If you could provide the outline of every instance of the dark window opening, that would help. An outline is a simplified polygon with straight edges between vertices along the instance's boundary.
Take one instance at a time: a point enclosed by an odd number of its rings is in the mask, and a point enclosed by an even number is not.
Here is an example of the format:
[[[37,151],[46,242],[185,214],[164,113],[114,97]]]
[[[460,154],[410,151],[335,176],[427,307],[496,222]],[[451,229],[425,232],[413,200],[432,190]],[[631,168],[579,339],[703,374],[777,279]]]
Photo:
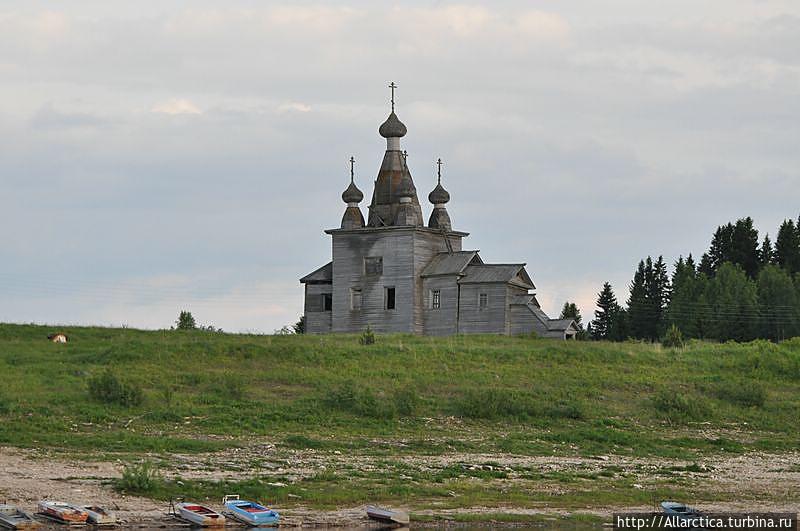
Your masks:
[[[395,287],[386,288],[386,310],[394,310],[396,306]]]
[[[440,290],[433,290],[432,293],[432,309],[439,309],[441,301],[440,296]]]
[[[364,260],[364,271],[366,275],[381,275],[383,270],[382,257],[365,257]]]
[[[479,309],[483,310],[484,309],[488,308],[488,294],[484,293],[480,293],[479,296]]]
[[[322,307],[323,305],[323,311],[332,311],[332,294],[323,294],[322,296],[323,302]]]

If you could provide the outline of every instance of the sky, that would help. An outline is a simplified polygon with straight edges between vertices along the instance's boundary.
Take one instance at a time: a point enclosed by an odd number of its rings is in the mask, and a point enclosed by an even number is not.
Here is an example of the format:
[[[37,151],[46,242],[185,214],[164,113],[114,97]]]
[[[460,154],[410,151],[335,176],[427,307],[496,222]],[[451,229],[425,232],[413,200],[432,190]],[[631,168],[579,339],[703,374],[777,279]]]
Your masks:
[[[486,262],[526,262],[544,310],[556,317],[564,301],[576,301],[588,321],[603,281],[610,281],[623,301],[636,263],[646,255],[662,255],[670,263],[686,253],[702,254],[716,226],[749,214],[762,234],[774,236],[780,221],[800,215],[800,3],[795,0],[601,1],[382,2],[148,1],[132,2],[4,0],[0,10],[0,321],[166,328],[187,308],[198,321],[234,332],[269,332],[296,321],[302,310],[302,288],[297,279],[330,260],[330,238],[322,230],[338,226],[345,206],[340,196],[349,181],[349,157],[356,157],[355,181],[369,199],[386,144],[376,131],[389,112],[389,81],[397,82],[397,113],[409,130],[402,143],[427,218],[427,193],[435,186],[437,157],[443,159],[443,183],[452,196],[448,207],[455,229],[471,232],[463,247],[478,250]]]

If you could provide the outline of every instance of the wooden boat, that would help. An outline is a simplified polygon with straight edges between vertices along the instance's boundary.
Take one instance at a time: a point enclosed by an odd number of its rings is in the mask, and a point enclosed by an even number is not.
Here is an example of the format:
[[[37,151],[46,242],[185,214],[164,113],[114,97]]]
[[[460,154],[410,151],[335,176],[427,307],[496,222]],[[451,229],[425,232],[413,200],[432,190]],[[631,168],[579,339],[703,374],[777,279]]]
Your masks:
[[[174,505],[177,512],[177,516],[193,524],[204,527],[225,526],[225,517],[209,508],[198,504],[185,502],[181,502]]]
[[[88,518],[88,513],[79,507],[64,502],[43,500],[38,503],[39,513],[64,523],[75,524],[85,524]]]
[[[116,516],[112,513],[101,507],[94,505],[89,505],[81,507],[88,513],[87,522],[98,525],[115,525],[117,522]]]
[[[279,513],[264,506],[258,503],[239,499],[239,495],[228,495],[223,498],[223,505],[228,510],[228,514],[237,520],[252,526],[261,526],[277,524],[280,519]]]
[[[36,529],[42,526],[40,523],[34,520],[32,516],[14,505],[0,504],[0,527],[15,530],[23,530]]]
[[[369,518],[386,523],[401,524],[408,524],[410,520],[409,516],[406,512],[397,510],[368,505],[366,511]]]

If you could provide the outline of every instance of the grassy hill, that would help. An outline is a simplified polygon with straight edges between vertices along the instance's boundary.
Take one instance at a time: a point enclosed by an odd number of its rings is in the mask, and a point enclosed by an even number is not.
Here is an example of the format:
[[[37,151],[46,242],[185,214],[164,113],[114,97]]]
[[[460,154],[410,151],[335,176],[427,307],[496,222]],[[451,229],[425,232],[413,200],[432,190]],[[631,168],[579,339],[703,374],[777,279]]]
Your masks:
[[[52,327],[0,324],[0,445],[61,448],[67,451],[120,452],[127,455],[207,452],[248,445],[248,441],[266,439],[285,449],[343,452],[372,458],[460,453],[535,456],[585,456],[612,455],[699,459],[704,455],[739,454],[754,450],[781,452],[800,447],[796,422],[800,404],[800,341],[713,344],[696,342],[678,351],[641,343],[564,342],[527,338],[484,336],[433,338],[399,335],[379,336],[376,345],[362,346],[356,336],[267,336],[168,331],[67,327],[70,343],[53,345],[46,338]]]
[[[362,346],[354,336],[258,336],[189,332],[94,328],[68,328],[69,344],[47,342],[48,327],[0,325],[0,372],[4,380],[0,396],[0,443],[139,451],[197,451],[237,444],[237,438],[214,437],[259,435],[288,438],[296,444],[344,446],[379,436],[405,437],[424,447],[441,437],[460,447],[476,446],[524,453],[559,452],[572,453],[622,452],[669,454],[727,446],[728,452],[749,447],[772,448],[790,447],[798,442],[796,424],[800,395],[800,338],[776,345],[761,341],[745,344],[693,344],[681,350],[664,349],[657,345],[568,342],[487,336],[436,338],[380,335],[376,345]],[[141,404],[128,406],[91,398],[88,382],[108,370],[144,394]],[[691,425],[701,423],[721,430],[750,433],[730,443],[691,437]],[[427,418],[460,418],[459,427],[430,423]]]

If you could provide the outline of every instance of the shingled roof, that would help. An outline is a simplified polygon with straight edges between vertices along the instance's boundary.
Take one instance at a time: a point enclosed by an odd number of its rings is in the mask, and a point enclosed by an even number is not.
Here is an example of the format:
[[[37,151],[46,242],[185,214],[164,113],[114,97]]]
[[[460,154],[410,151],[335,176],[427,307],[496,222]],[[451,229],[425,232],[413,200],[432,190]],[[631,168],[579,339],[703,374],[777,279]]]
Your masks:
[[[443,275],[463,274],[464,269],[469,265],[473,263],[479,264],[483,263],[479,255],[477,250],[472,251],[461,251],[450,253],[447,252],[437,253],[421,273],[421,277],[427,277]]]
[[[535,286],[524,268],[525,264],[488,264],[470,265],[464,270],[465,275],[460,281],[460,283],[494,283],[499,282],[512,283],[528,289],[533,289]]]
[[[305,276],[300,279],[301,283],[332,283],[332,262],[330,262]]]

